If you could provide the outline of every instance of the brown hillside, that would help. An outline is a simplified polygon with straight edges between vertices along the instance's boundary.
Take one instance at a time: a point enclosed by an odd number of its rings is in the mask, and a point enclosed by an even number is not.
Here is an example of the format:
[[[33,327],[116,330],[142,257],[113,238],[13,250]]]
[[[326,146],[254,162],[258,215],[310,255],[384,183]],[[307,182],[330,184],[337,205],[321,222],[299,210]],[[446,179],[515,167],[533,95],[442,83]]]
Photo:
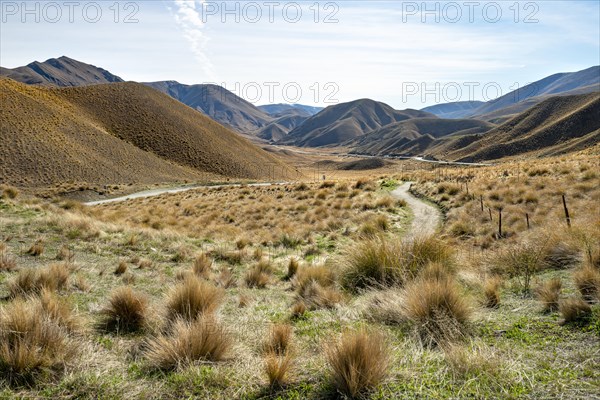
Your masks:
[[[285,166],[268,154],[226,128],[171,98],[141,84],[121,83],[62,89],[53,89],[27,86],[8,79],[0,79],[0,90],[2,107],[0,111],[0,150],[3,156],[0,160],[0,181],[23,187],[34,187],[54,185],[66,182],[84,182],[96,184],[169,182],[185,180],[197,180],[208,177],[265,178],[283,173]]]
[[[449,154],[449,159],[457,159],[465,161],[476,160],[496,159],[529,152],[542,151],[548,154],[556,154],[572,150],[578,150],[597,143],[600,126],[600,92],[582,95],[553,97],[533,107],[485,134],[478,140],[459,150]]]

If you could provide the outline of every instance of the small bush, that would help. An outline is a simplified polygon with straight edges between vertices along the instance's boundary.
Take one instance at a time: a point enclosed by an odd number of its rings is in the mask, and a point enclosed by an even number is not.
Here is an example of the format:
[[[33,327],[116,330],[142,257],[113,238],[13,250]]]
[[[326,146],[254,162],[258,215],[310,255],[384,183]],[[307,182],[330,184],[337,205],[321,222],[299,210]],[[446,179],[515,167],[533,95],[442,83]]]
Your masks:
[[[538,287],[536,289],[536,294],[539,299],[543,304],[543,308],[545,312],[551,312],[559,310],[559,302],[560,292],[562,287],[562,283],[560,278],[554,278],[544,282]]]
[[[339,342],[330,344],[325,348],[325,352],[334,383],[338,390],[345,395],[354,398],[367,391],[375,388],[387,377],[390,360],[390,350],[386,340],[382,334],[377,332],[362,331],[343,333]]]
[[[577,324],[585,322],[591,315],[592,311],[590,305],[581,299],[577,298],[570,298],[560,301],[559,305],[559,309],[563,319],[560,324]]]
[[[581,268],[580,268],[573,273],[573,277],[575,285],[585,301],[591,303],[598,299],[600,301],[600,271],[590,266],[586,266]]]
[[[226,329],[211,316],[204,316],[193,321],[178,319],[174,322],[171,335],[160,335],[148,341],[145,356],[148,363],[152,368],[163,370],[174,370],[178,368],[200,360],[211,361],[219,361],[224,359],[232,344],[230,337]]]
[[[100,327],[106,331],[128,333],[141,331],[145,328],[147,321],[147,315],[148,301],[146,296],[133,290],[131,287],[126,286],[117,289],[113,291],[105,308],[101,311],[102,319]]]
[[[192,321],[203,315],[209,315],[215,312],[221,304],[223,299],[223,293],[222,289],[216,287],[206,281],[202,281],[193,276],[188,276],[182,282],[171,289],[167,296],[166,305],[167,313],[167,317],[170,321],[174,321],[180,318],[188,321]]]
[[[467,332],[467,325],[470,319],[472,310],[466,299],[457,286],[451,279],[446,280],[417,280],[407,286],[404,293],[403,312],[407,319],[412,323],[424,344],[429,345],[437,345],[459,339],[465,336]]]
[[[547,251],[545,244],[536,244],[527,242],[512,246],[498,253],[491,261],[492,271],[499,274],[505,274],[511,277],[516,277],[524,293],[529,293],[533,276],[547,267],[544,259]]]

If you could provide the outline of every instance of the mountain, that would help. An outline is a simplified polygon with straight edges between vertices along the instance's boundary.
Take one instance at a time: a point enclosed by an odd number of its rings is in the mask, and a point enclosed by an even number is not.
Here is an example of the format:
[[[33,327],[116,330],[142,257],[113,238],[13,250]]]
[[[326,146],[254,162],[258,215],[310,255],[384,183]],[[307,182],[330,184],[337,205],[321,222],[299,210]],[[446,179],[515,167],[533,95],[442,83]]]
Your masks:
[[[398,111],[386,104],[367,99],[362,99],[351,102],[339,104],[329,107],[308,119],[301,125],[293,130],[282,140],[281,144],[311,147],[316,147],[339,144],[358,137],[389,124],[412,118],[425,117],[436,117],[432,114],[415,110]]]
[[[483,133],[493,129],[495,125],[482,121],[471,119],[415,118],[387,125],[364,135],[345,144],[353,149],[352,153],[375,155],[419,155],[429,147],[436,140],[450,135],[455,136]]]
[[[595,66],[580,71],[568,73],[560,73],[549,76],[525,86],[493,100],[484,103],[475,101],[467,102],[454,102],[425,107],[422,111],[430,112],[441,118],[466,118],[471,117],[494,122],[504,122],[531,107],[553,96],[560,95],[575,95],[600,91],[600,66]]]
[[[160,82],[143,83],[146,85],[167,94],[192,108],[203,113],[218,122],[226,126],[243,133],[251,133],[269,124],[273,118],[250,103],[231,92],[219,86],[210,84],[185,85],[174,81],[164,81]]]
[[[471,161],[495,159],[526,153],[535,152],[542,154],[557,154],[569,151],[578,150],[600,142],[600,92],[580,95],[551,97],[520,114],[503,124],[482,135],[469,145],[448,154],[449,159],[456,159],[464,161]]]
[[[440,118],[451,119],[456,119],[468,117],[472,112],[486,103],[479,101],[462,101],[460,102],[455,102],[440,104],[428,107],[422,109],[422,111],[432,113]]]
[[[0,150],[3,155],[0,159],[0,181],[23,187],[35,187],[55,185],[66,182],[84,182],[98,184],[171,182],[185,180],[199,180],[206,177],[273,178],[273,173],[284,174],[285,164],[233,132],[166,95],[138,83],[118,83],[70,88],[49,88],[25,85],[6,78],[0,80],[1,107],[0,112]]]
[[[308,117],[301,115],[292,114],[288,115],[283,115],[253,134],[262,139],[270,141],[276,141],[281,140],[287,136],[289,132],[303,123]]]
[[[52,58],[44,62],[32,62],[26,66],[13,69],[9,69],[0,67],[0,75],[25,84],[46,85],[53,85],[61,87],[67,87],[119,82],[124,82],[121,78],[101,68],[74,60],[64,56],[57,59]]]
[[[317,107],[298,104],[272,104],[268,105],[257,106],[259,109],[268,114],[274,117],[279,117],[287,115],[297,115],[309,117],[318,113],[324,109],[321,107]]]

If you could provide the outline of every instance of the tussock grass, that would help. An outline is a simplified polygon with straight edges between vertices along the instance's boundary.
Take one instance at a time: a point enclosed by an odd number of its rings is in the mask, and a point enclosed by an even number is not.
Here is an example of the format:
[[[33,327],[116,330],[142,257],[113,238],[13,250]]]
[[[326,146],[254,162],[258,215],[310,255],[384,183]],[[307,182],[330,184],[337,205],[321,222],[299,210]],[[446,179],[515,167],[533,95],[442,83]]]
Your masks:
[[[39,269],[33,268],[26,268],[19,271],[14,279],[8,285],[11,297],[32,294],[39,294],[44,289],[52,291],[59,291],[67,288],[70,274],[70,268],[67,264],[61,263],[59,264],[52,264],[47,267]]]
[[[75,354],[75,347],[69,337],[66,329],[60,326],[59,321],[65,322],[63,314],[59,315],[51,306],[43,313],[38,299],[17,299],[0,308],[0,381],[15,385],[31,385],[41,379],[56,376],[64,371],[68,363]]]
[[[44,244],[42,241],[38,241],[32,245],[26,253],[30,255],[36,257],[40,256],[44,252],[45,248]]]
[[[335,386],[341,393],[351,398],[355,398],[364,393],[375,388],[384,381],[388,374],[388,369],[390,362],[390,349],[386,339],[382,334],[376,331],[361,330],[354,332],[345,332],[339,341],[328,344],[325,348],[325,352]]]
[[[266,353],[272,353],[279,356],[283,355],[289,352],[292,341],[292,327],[288,324],[274,324],[270,330],[269,336],[267,340],[264,344],[264,349]]]
[[[600,270],[587,265],[574,271],[573,276],[574,283],[584,300],[590,303],[596,301],[600,301]]]
[[[424,268],[431,263],[443,264],[450,272],[453,261],[453,251],[444,243],[434,237],[421,237],[407,242],[392,241],[382,238],[363,241],[348,250],[345,259],[346,266],[341,275],[341,284],[344,288],[354,292],[371,287],[388,287],[396,285],[401,286],[419,275]]]
[[[167,319],[172,322],[180,318],[188,321],[192,321],[203,315],[209,315],[214,313],[222,303],[224,294],[222,289],[218,288],[207,282],[199,279],[193,276],[187,276],[183,281],[172,288],[167,295],[166,300],[166,305]]]
[[[17,264],[15,259],[11,256],[4,250],[3,250],[1,251],[0,252],[0,271],[5,271],[10,272],[16,269],[17,269]]]
[[[428,346],[441,344],[458,340],[466,336],[468,332],[468,325],[472,313],[472,309],[465,297],[453,280],[430,280],[418,279],[404,289],[402,307],[404,315],[413,326],[424,344]]]
[[[559,302],[559,309],[563,319],[560,324],[575,324],[584,322],[591,316],[592,312],[590,305],[583,300],[579,298],[570,297]]]
[[[84,327],[84,322],[80,316],[74,313],[70,305],[68,302],[60,298],[54,293],[43,289],[38,299],[34,299],[31,301],[39,303],[39,314],[51,319],[56,324],[70,333],[78,333],[83,331]]]
[[[283,355],[278,355],[274,353],[269,353],[265,356],[264,363],[264,371],[270,387],[273,388],[283,388],[290,380],[289,376],[293,366],[293,358],[291,354],[287,353]]]
[[[144,330],[148,322],[148,298],[143,294],[136,291],[127,285],[116,289],[111,293],[108,303],[101,311],[101,321],[99,326],[102,330],[120,333],[129,333],[138,332]]]
[[[127,273],[128,267],[128,266],[126,262],[121,260],[115,269],[114,274],[118,276],[124,275],[126,271]]]
[[[192,267],[194,274],[200,278],[209,279],[211,271],[213,262],[205,253],[200,253],[194,260],[193,267]]]
[[[289,280],[293,278],[296,274],[298,272],[299,264],[298,259],[291,257],[288,263],[287,272],[284,278],[285,280]]]
[[[485,280],[483,284],[484,299],[484,303],[485,307],[492,308],[496,308],[500,305],[501,299],[500,294],[500,290],[502,285],[502,281],[501,277],[497,276],[493,276]]]
[[[542,303],[544,312],[551,312],[559,310],[559,300],[560,294],[562,287],[562,282],[560,278],[554,278],[545,281],[538,286],[535,291],[537,296]]]
[[[305,315],[305,314],[307,310],[306,304],[302,301],[297,301],[292,305],[291,310],[291,315],[292,319],[295,319],[300,318]]]
[[[244,276],[244,280],[247,287],[252,288],[256,288],[261,289],[265,288],[270,281],[273,271],[273,267],[269,261],[265,259],[261,259],[254,267],[247,271]]]
[[[343,301],[343,295],[338,290],[333,287],[323,287],[321,284],[314,280],[309,280],[306,284],[298,288],[297,295],[297,301],[312,310],[324,308],[332,308]]]
[[[178,319],[174,321],[172,332],[168,335],[161,335],[148,340],[145,356],[148,364],[151,368],[162,370],[174,370],[180,367],[188,365],[196,361],[220,361],[225,358],[232,345],[232,341],[227,330],[216,320],[211,316],[203,316],[192,321]]]

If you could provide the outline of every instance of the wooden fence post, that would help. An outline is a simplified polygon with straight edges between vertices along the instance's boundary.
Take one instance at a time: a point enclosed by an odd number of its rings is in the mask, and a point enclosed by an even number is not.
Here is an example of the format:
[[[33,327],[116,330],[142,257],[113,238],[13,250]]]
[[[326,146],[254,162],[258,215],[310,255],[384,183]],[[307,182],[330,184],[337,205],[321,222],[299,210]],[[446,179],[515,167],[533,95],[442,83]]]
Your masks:
[[[483,198],[482,194],[481,196],[480,194],[480,198],[481,212],[483,212],[484,211]]]
[[[502,208],[499,208],[499,217],[498,230],[499,238],[502,238]]]
[[[524,215],[526,216],[527,228],[529,231],[530,227],[529,214],[527,213]]]
[[[562,199],[565,215],[568,227],[571,228],[571,221],[567,205],[565,196],[563,193],[562,198]]]
[[[489,214],[490,220],[490,222],[493,222],[493,220],[491,208],[488,207]]]

